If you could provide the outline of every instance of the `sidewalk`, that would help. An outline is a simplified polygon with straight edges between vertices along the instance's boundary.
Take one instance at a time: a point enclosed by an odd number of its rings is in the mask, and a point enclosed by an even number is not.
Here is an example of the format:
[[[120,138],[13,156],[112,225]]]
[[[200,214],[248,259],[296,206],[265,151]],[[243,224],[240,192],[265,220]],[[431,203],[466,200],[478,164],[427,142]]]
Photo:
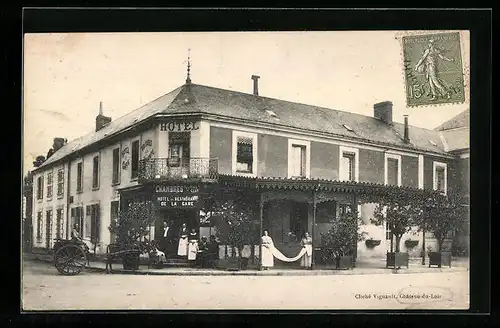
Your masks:
[[[274,268],[266,271],[252,270],[228,271],[221,269],[178,268],[148,269],[147,265],[141,265],[138,271],[123,270],[122,265],[118,263],[113,264],[113,274],[158,275],[170,275],[177,276],[181,275],[190,276],[287,276],[311,276],[334,275],[361,275],[384,274],[407,274],[444,272],[442,273],[461,272],[468,271],[469,267],[469,263],[468,259],[455,259],[452,263],[452,267],[444,267],[440,268],[434,267],[429,268],[428,265],[421,265],[421,258],[410,259],[409,268],[393,269],[385,268],[385,259],[365,259],[357,261],[356,268],[348,270],[319,269],[311,270],[289,269]],[[44,254],[24,254],[24,260],[52,262],[52,256]],[[105,263],[97,261],[90,261],[90,265],[86,266],[86,270],[96,272],[105,272]]]

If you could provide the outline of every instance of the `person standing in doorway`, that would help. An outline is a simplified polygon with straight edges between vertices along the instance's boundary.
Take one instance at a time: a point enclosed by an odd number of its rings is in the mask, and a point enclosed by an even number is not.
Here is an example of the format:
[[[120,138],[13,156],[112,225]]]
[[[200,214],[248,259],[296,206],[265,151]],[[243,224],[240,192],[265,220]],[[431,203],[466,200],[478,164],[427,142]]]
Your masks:
[[[188,239],[188,260],[193,261],[195,261],[197,257],[198,249],[199,251],[198,244],[198,237],[196,232],[194,228],[193,228],[190,233]]]
[[[312,267],[312,239],[309,234],[307,231],[301,241],[301,245],[305,250],[306,251],[301,260],[301,267],[305,268],[306,269],[311,269]]]
[[[189,235],[186,223],[183,223],[180,230],[179,234],[179,238],[177,255],[182,257],[186,257],[188,253],[188,235]]]
[[[161,246],[161,250],[168,256],[171,252],[171,241],[172,235],[170,226],[168,221],[164,221],[163,224],[163,229],[162,236],[160,244]]]
[[[262,237],[262,266],[263,270],[269,270],[269,268],[274,266],[274,259],[272,251],[274,247],[273,241],[271,237],[268,235],[268,230],[264,231],[264,235]]]

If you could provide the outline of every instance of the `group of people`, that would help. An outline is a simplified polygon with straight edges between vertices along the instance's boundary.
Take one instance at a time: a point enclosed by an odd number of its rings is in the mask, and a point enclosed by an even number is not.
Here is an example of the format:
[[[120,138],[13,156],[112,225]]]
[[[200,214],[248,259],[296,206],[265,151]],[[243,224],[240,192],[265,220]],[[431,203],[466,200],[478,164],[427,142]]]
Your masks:
[[[301,240],[301,245],[302,247],[300,253],[294,258],[287,258],[276,249],[273,242],[272,238],[269,236],[268,231],[264,231],[262,238],[262,267],[265,271],[274,266],[274,257],[280,258],[278,259],[289,262],[293,262],[297,259],[301,258],[301,266],[305,269],[312,269],[312,239],[307,231],[304,236]]]
[[[213,267],[218,258],[219,246],[214,235],[210,235],[210,241],[208,242],[206,237],[204,236],[199,240],[195,229],[188,230],[186,223],[182,223],[178,236],[174,233],[166,220],[164,223],[162,237],[160,243],[161,250],[168,256],[176,255],[181,258],[186,258],[190,261],[194,261],[198,265],[202,267]]]

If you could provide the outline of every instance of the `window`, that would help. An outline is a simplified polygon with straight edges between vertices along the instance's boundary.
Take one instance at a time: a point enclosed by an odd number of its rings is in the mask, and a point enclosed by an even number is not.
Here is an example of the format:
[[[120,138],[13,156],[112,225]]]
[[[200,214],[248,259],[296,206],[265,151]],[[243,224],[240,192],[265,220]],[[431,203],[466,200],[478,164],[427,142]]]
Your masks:
[[[384,180],[387,185],[401,186],[401,155],[387,154],[386,152],[385,157],[385,161],[384,172],[385,176]]]
[[[316,223],[330,223],[334,222],[337,216],[337,205],[335,201],[330,201],[326,202],[318,203],[317,206]]]
[[[37,198],[38,200],[42,200],[43,198],[44,187],[43,185],[44,183],[43,176],[39,176],[37,180]]]
[[[134,179],[138,177],[139,159],[139,140],[137,140],[132,143],[132,154],[131,173],[131,178]]]
[[[116,224],[118,219],[119,211],[119,201],[112,201],[111,204],[111,211],[110,215],[111,225]],[[116,237],[117,237],[115,233],[111,233],[110,236],[110,241],[111,243],[116,242]]]
[[[56,210],[56,239],[62,239],[63,237],[63,210],[64,209],[60,208]]]
[[[340,178],[345,181],[355,181],[355,153],[349,152],[343,152],[341,160],[341,164],[343,176],[343,177]]]
[[[296,177],[309,178],[310,174],[310,141],[300,140],[288,139],[288,177],[292,178]]]
[[[59,196],[63,196],[64,194],[64,170],[63,168],[58,170],[57,179],[57,195]]]
[[[174,167],[182,165],[189,165],[190,149],[190,132],[170,132],[169,135],[169,154],[168,165]]]
[[[306,147],[302,145],[292,145],[291,157],[292,165],[292,171],[291,176],[294,177],[305,177],[306,175]]]
[[[36,239],[37,243],[41,243],[42,241],[42,234],[43,224],[42,213],[41,211],[37,213],[37,224]]]
[[[46,237],[45,235],[46,243],[46,248],[51,248],[52,240],[52,209],[50,209],[46,211]]]
[[[385,227],[385,239],[388,240],[392,240],[393,236],[389,226],[386,222]]]
[[[51,172],[49,172],[47,176],[47,198],[50,199],[52,198],[53,192],[53,173]]]
[[[77,164],[77,192],[82,192],[83,190],[83,163],[81,162]]]
[[[434,185],[434,190],[442,191],[445,195],[447,192],[447,166],[445,163],[435,162],[433,164],[434,177],[433,175]]]
[[[120,181],[119,177],[120,169],[120,150],[121,149],[117,148],[113,150],[112,169],[112,184],[118,184]]]
[[[92,187],[94,189],[99,188],[99,156],[94,156],[93,159],[93,170]]]
[[[85,229],[84,228],[85,237],[90,239],[94,243],[100,241],[100,213],[99,204],[94,204],[92,205],[88,205],[86,206]]]
[[[341,146],[339,148],[339,181],[359,181],[359,150],[356,148]]]
[[[232,170],[233,174],[238,174],[255,176],[257,172],[257,134],[241,132],[237,131],[233,131],[232,142],[232,151],[233,155],[232,162]]]
[[[252,173],[253,165],[253,144],[251,138],[243,137],[238,137],[237,142],[237,166],[236,168],[237,172]]]

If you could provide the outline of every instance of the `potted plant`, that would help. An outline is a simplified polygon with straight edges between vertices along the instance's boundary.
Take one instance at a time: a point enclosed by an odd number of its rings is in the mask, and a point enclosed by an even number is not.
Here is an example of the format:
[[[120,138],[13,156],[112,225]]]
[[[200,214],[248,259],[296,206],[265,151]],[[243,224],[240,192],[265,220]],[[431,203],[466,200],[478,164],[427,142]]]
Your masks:
[[[409,253],[400,251],[400,245],[401,239],[404,234],[412,231],[422,212],[422,204],[420,198],[416,197],[408,197],[401,192],[396,192],[383,198],[379,202],[374,211],[374,217],[371,222],[379,225],[386,224],[391,236],[390,251],[386,255],[386,267],[399,268],[403,266],[408,268],[409,264]]]
[[[437,245],[436,251],[429,251],[429,267],[435,265],[439,267],[443,265],[451,267],[451,252],[443,250],[443,244],[449,234],[458,230],[466,219],[466,207],[462,206],[460,199],[457,195],[453,195],[447,196],[436,192],[427,198],[424,207],[424,212],[420,224],[421,228],[432,233],[436,239]]]
[[[117,245],[116,249],[122,251],[132,251],[130,252],[124,252],[121,257],[124,269],[129,270],[135,270],[139,269],[140,259],[140,255],[144,250],[141,240],[149,234],[149,228],[153,225],[156,218],[156,210],[154,204],[150,201],[135,201],[128,203],[124,209],[119,211],[118,220],[109,226],[109,231],[117,236]]]
[[[218,223],[216,233],[217,238],[228,245],[232,248],[231,256],[227,261],[226,269],[231,270],[239,270],[247,268],[249,259],[243,256],[243,250],[245,245],[251,245],[251,253],[250,258],[254,257],[254,245],[258,244],[259,238],[260,222],[255,217],[256,199],[247,193],[244,194],[240,192],[221,190],[222,194],[211,198],[209,208],[206,212],[211,213],[212,217],[218,217]]]
[[[372,249],[375,247],[380,245],[381,241],[382,240],[375,240],[371,237],[365,241],[365,244],[367,248]]]
[[[418,247],[419,241],[417,240],[408,239],[406,240],[405,241],[405,246],[410,249],[415,248],[417,245]]]
[[[359,218],[356,210],[349,208],[350,209],[338,217],[338,219],[334,221],[328,232],[321,234],[322,252],[322,259],[325,264],[334,264],[336,269],[349,269],[353,268],[354,260],[354,253],[358,242],[364,240],[366,232],[359,232],[358,229]]]

